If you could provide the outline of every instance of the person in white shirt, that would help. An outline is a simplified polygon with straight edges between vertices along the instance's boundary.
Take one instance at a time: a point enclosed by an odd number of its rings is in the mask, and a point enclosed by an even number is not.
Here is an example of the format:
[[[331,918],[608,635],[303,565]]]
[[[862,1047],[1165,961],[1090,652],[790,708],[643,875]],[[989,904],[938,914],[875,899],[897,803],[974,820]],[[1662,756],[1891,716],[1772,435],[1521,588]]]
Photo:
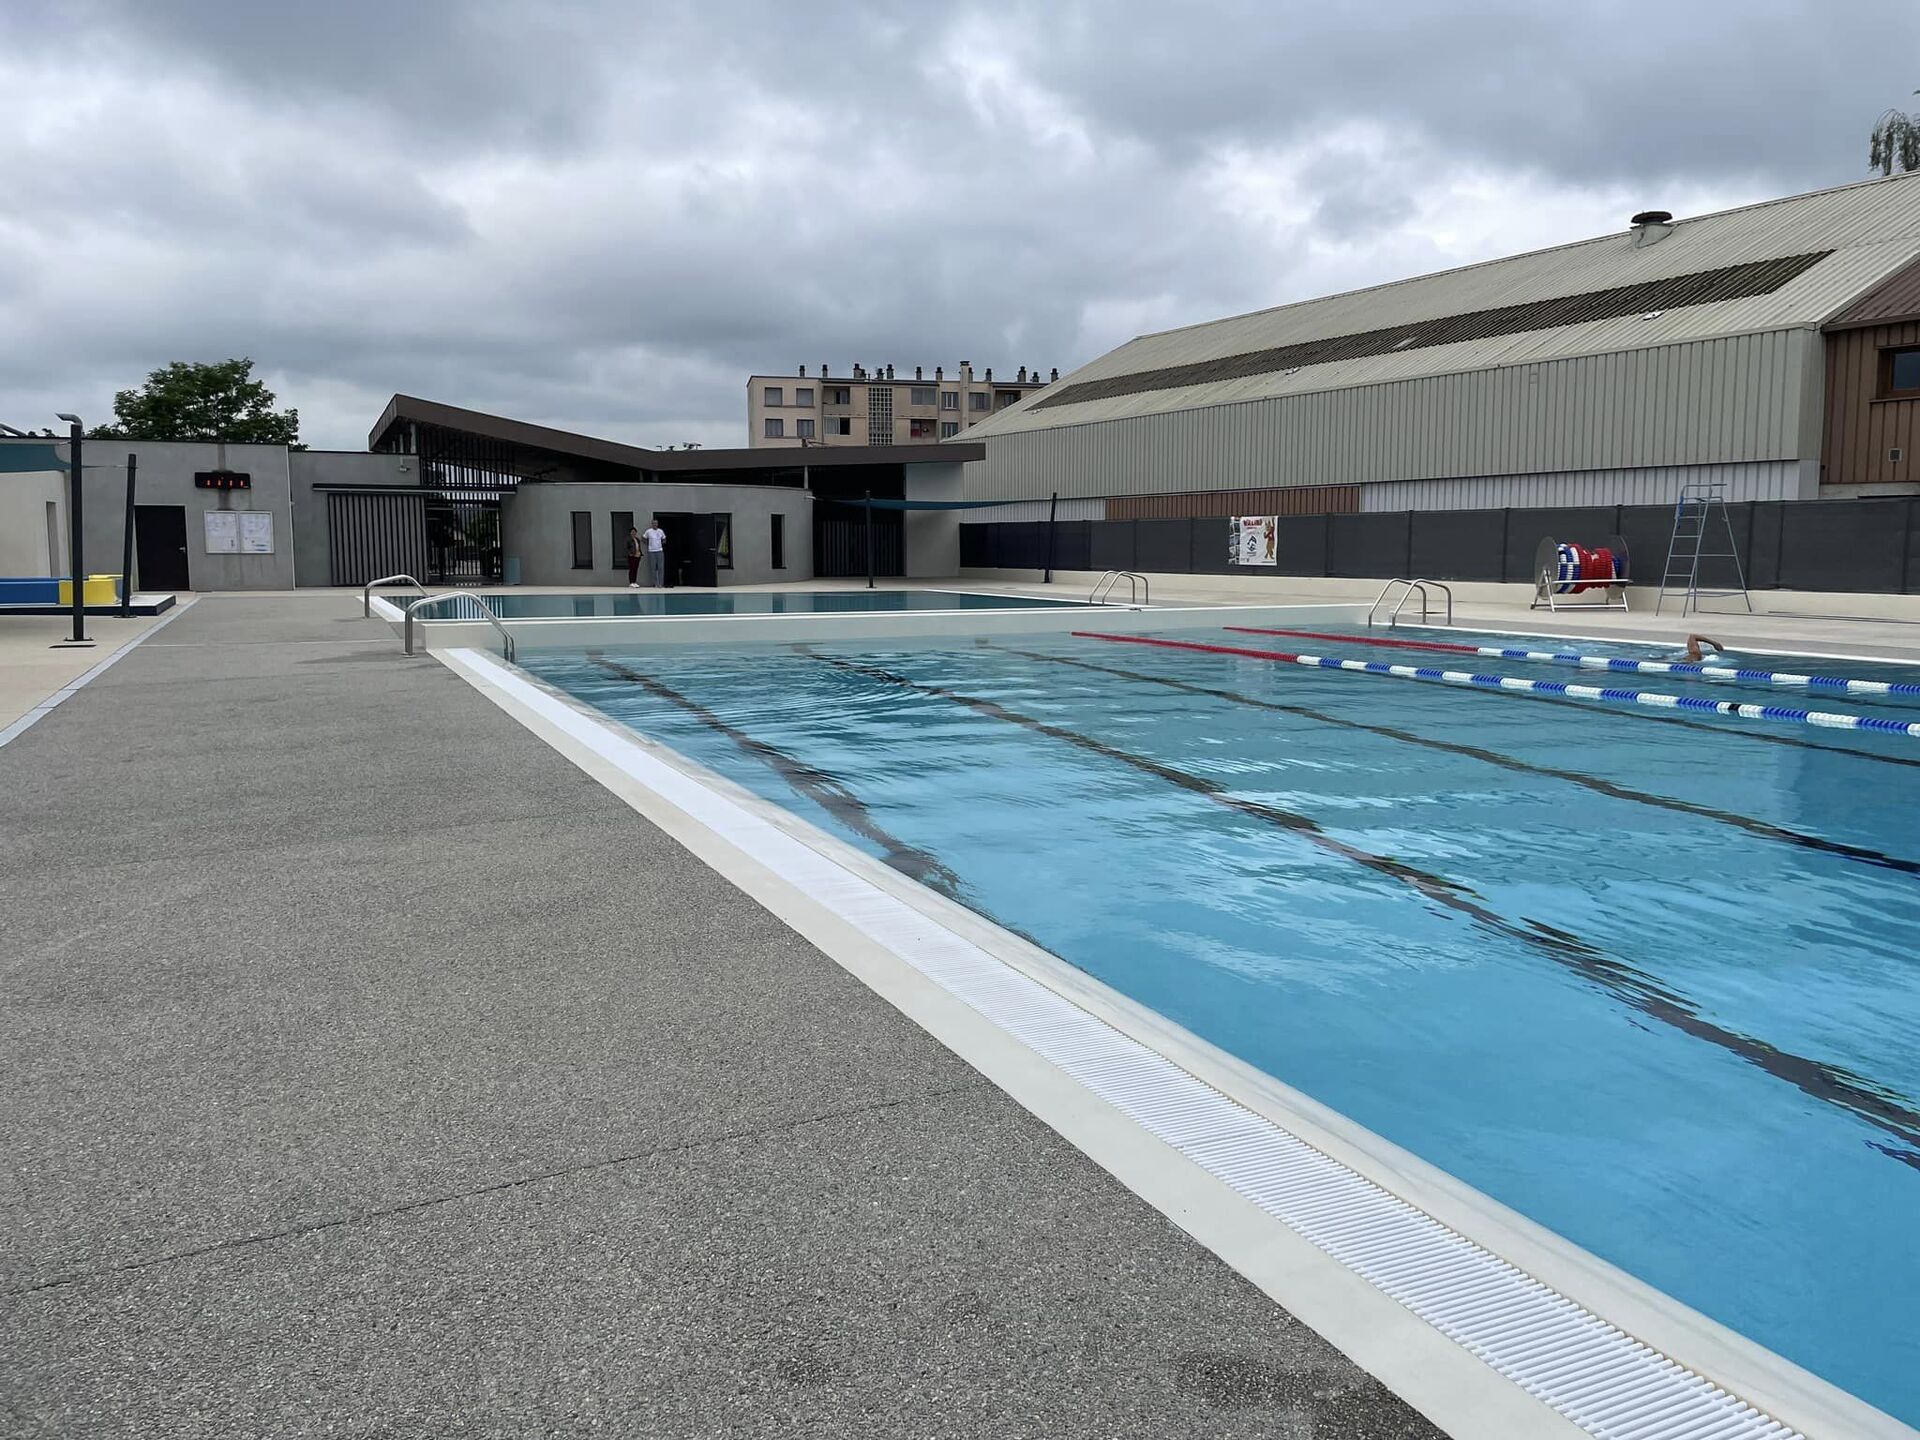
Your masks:
[[[659,528],[657,518],[652,518],[647,530],[643,532],[642,539],[644,545],[649,588],[660,588],[664,586],[664,554],[665,532]]]

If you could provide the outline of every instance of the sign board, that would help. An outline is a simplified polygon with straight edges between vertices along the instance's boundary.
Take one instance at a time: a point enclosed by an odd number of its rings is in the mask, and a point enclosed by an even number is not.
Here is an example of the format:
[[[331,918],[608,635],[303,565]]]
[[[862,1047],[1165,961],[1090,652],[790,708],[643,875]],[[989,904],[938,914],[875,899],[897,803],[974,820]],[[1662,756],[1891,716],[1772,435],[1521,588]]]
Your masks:
[[[205,547],[207,554],[239,554],[239,517],[237,512],[225,511],[209,511],[204,513]]]
[[[196,488],[223,490],[242,490],[251,488],[250,473],[218,470],[206,472],[196,472],[194,478]]]
[[[274,535],[273,516],[271,512],[237,512],[240,524],[240,536],[239,551],[244,554],[274,554]]]
[[[1241,516],[1231,518],[1229,563],[1244,566],[1277,566],[1277,516]]]

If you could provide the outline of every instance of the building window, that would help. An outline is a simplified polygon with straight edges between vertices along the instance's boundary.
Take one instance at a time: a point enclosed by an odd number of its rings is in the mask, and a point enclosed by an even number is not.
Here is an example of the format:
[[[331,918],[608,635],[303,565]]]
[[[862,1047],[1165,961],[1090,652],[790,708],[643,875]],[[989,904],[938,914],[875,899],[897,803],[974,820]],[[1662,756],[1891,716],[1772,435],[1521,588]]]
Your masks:
[[[929,439],[934,437],[934,421],[927,419],[920,419],[916,418],[910,420],[910,439]]]
[[[1902,348],[1881,351],[1880,392],[1881,397],[1920,397],[1920,348]]]
[[[810,387],[802,387],[795,390],[794,404],[798,407],[812,407],[814,403],[814,390]]]
[[[961,425],[956,421],[941,422],[940,431],[941,438],[946,438],[958,434]]]
[[[766,417],[763,422],[763,438],[784,438],[784,419],[777,417]]]
[[[849,387],[827,387],[825,394],[825,403],[837,405],[847,405],[851,403],[851,393]]]
[[[779,406],[783,404],[783,387],[765,387],[763,393],[764,404],[771,406]]]
[[[830,433],[845,436],[851,436],[851,418],[843,416],[829,419]]]
[[[734,568],[731,531],[731,513],[715,513],[713,517],[715,532],[715,561],[717,569],[730,570]]]
[[[796,436],[803,439],[814,438],[816,433],[816,421],[811,418],[801,418],[796,421]]]
[[[634,512],[611,512],[610,532],[612,540],[610,551],[610,568],[621,571],[626,565],[629,531],[634,526]]]
[[[910,403],[914,405],[925,405],[930,406],[935,403],[936,391],[931,387],[911,387]]]
[[[988,395],[984,393],[971,393],[969,397],[969,409],[973,411],[985,411],[989,408],[990,400]]]
[[[996,408],[1005,408],[1018,402],[1021,397],[1018,391],[998,391],[996,395]]]
[[[940,394],[940,406],[941,410],[957,411],[959,407],[959,393],[955,391],[943,390]]]
[[[591,569],[593,564],[591,535],[592,527],[592,512],[571,512],[573,557],[573,569]]]
[[[776,513],[771,516],[771,569],[785,569],[784,546],[784,526],[785,516],[781,513]]]

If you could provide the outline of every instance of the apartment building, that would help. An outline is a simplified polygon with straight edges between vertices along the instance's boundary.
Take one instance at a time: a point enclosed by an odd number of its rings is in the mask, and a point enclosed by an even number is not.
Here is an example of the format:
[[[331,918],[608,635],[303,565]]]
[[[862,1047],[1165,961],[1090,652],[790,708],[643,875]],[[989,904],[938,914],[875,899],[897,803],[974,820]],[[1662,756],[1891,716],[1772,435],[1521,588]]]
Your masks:
[[[996,378],[991,366],[977,375],[970,361],[963,361],[951,378],[937,365],[930,377],[918,366],[911,377],[896,375],[893,365],[871,369],[855,364],[848,375],[832,376],[824,364],[812,375],[804,364],[796,375],[753,375],[748,382],[749,445],[756,448],[831,446],[885,446],[929,442],[954,436],[1058,379],[1056,368],[1047,380],[1022,365],[1013,376]]]

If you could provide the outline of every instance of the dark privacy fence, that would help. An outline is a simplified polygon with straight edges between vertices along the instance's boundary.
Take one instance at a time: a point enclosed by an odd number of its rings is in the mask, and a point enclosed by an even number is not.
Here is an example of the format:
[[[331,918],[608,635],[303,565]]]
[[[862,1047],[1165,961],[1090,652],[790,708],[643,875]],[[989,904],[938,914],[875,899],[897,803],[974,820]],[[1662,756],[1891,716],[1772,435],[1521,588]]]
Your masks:
[[[1672,530],[1673,508],[1660,505],[1281,516],[1275,568],[1229,565],[1229,522],[1225,517],[1055,522],[1050,555],[1048,522],[962,524],[961,564],[967,568],[1099,571],[1118,569],[1158,573],[1249,574],[1384,579],[1400,576],[1466,581],[1531,582],[1535,549],[1542,538],[1595,545],[1616,534],[1626,539],[1634,582],[1658,585]],[[1900,593],[1920,591],[1920,497],[1876,500],[1758,501],[1727,506],[1737,552],[1751,588]],[[1702,584],[1717,587],[1733,578],[1729,564],[1702,560]],[[1717,520],[1704,549],[1725,549]]]

